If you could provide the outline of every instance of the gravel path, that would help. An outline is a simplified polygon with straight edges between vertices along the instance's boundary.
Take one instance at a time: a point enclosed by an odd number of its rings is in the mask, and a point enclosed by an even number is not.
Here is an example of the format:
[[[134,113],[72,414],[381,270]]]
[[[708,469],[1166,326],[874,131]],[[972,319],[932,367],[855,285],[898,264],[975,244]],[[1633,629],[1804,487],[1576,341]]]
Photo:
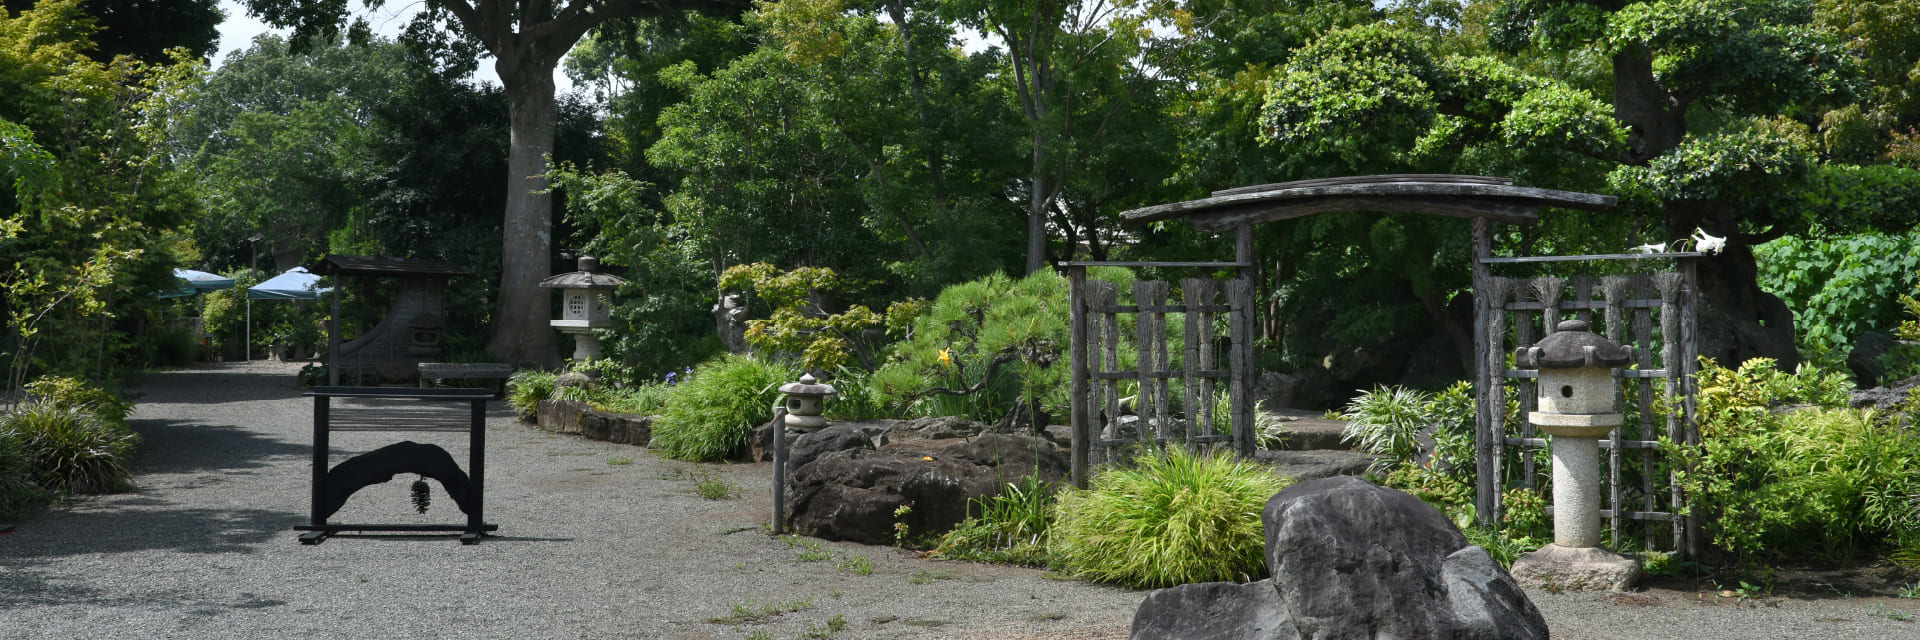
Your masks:
[[[293,364],[259,362],[215,365],[149,376],[133,422],[145,436],[133,493],[85,498],[49,511],[0,540],[0,639],[167,638],[617,638],[674,639],[902,638],[1035,639],[1123,638],[1144,592],[1062,580],[1040,570],[930,561],[892,548],[767,536],[762,525],[769,512],[768,465],[690,465],[658,458],[643,449],[550,434],[516,422],[504,406],[495,406],[488,421],[487,520],[501,525],[498,534],[473,547],[430,536],[340,536],[316,546],[300,546],[291,527],[304,522],[308,506],[311,402],[293,389]],[[1636,594],[1531,594],[1561,639],[1920,638],[1918,603],[1899,598],[1776,598],[1754,601],[1656,589]],[[442,492],[427,516],[413,514],[404,481],[362,489],[336,519],[355,522],[463,521]],[[465,436],[435,433],[348,433],[334,435],[334,461],[405,438],[440,444],[465,463]],[[744,491],[734,500],[706,500],[693,491],[701,478],[728,482]]]

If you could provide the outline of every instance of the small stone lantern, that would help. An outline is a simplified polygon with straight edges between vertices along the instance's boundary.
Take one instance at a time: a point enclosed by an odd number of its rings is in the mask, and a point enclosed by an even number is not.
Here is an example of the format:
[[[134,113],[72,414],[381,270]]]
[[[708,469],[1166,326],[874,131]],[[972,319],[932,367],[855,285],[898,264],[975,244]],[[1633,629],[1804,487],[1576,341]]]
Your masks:
[[[800,432],[811,432],[824,427],[828,423],[823,416],[825,398],[834,395],[837,391],[833,386],[820,383],[808,372],[802,375],[798,382],[789,383],[779,388],[780,393],[786,394],[785,407],[787,411],[786,426]]]
[[[1538,584],[1573,590],[1590,588],[1625,589],[1638,574],[1638,564],[1600,547],[1599,470],[1598,440],[1624,422],[1617,404],[1613,370],[1632,361],[1633,350],[1590,332],[1587,321],[1569,320],[1556,324],[1556,331],[1532,347],[1515,351],[1516,367],[1538,370],[1538,409],[1529,414],[1529,421],[1554,437],[1551,446],[1555,542],[1516,561],[1512,573],[1526,585],[1523,575],[1538,576]]]
[[[611,328],[615,326],[610,314],[611,308],[610,299],[611,291],[627,281],[616,276],[595,273],[598,263],[597,257],[583,256],[577,260],[578,271],[555,275],[540,282],[540,287],[561,289],[563,296],[561,318],[549,322],[552,326],[575,337],[575,350],[571,358],[577,361],[595,360],[601,358],[601,348],[593,329]]]

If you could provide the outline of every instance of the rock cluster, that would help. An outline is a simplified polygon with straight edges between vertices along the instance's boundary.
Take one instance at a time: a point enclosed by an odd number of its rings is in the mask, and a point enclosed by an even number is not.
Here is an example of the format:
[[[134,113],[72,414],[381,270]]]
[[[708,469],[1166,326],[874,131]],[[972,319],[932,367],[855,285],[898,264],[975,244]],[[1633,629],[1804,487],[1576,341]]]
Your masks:
[[[1335,477],[1299,483],[1273,496],[1262,512],[1271,578],[1246,584],[1216,583],[1192,584],[1152,592],[1137,611],[1131,635],[1132,640],[1258,640],[1351,638],[1546,639],[1549,633],[1542,617],[1510,575],[1481,548],[1471,545],[1442,513],[1411,495],[1350,477]]]
[[[870,439],[856,425],[836,425],[799,437],[789,448],[790,471],[786,512],[788,529],[804,536],[884,545],[895,541],[896,524],[904,524],[910,536],[948,531],[965,519],[969,500],[997,495],[1004,487],[1029,475],[1037,475],[1042,482],[1056,482],[1068,472],[1067,460],[1052,443],[1037,438],[993,433],[945,447],[931,453],[875,450]],[[903,505],[911,509],[896,516]]]

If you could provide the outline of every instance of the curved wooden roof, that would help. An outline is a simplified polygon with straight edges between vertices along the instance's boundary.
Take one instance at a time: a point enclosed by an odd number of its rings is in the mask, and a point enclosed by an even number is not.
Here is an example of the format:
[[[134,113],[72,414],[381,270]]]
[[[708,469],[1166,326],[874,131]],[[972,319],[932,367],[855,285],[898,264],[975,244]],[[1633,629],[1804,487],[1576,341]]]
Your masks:
[[[1615,196],[1515,186],[1509,178],[1430,174],[1402,174],[1334,178],[1278,183],[1217,191],[1207,198],[1134,209],[1120,213],[1122,221],[1135,224],[1187,217],[1197,230],[1209,232],[1225,231],[1244,223],[1257,224],[1332,212],[1404,212],[1467,218],[1482,217],[1509,223],[1530,224],[1537,222],[1542,205],[1593,210],[1610,209],[1618,203]]]

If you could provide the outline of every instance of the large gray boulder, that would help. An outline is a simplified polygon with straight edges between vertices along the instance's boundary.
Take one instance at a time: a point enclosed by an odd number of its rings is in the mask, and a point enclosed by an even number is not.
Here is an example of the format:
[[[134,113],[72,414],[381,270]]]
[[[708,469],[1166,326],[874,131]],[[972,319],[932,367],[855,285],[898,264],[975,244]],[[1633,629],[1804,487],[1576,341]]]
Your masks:
[[[788,443],[786,461],[788,469],[795,469],[808,463],[827,453],[863,449],[870,450],[875,449],[871,439],[857,425],[846,423],[838,423],[815,431],[802,434]]]
[[[1281,598],[1303,638],[1548,638],[1545,621],[1514,580],[1478,547],[1471,547],[1445,515],[1412,495],[1351,477],[1334,477],[1297,484],[1272,497],[1263,511],[1269,567]]]
[[[1244,585],[1221,583],[1182,586],[1153,592],[1137,612],[1131,640],[1218,639],[1224,640],[1425,639],[1546,639],[1549,633],[1543,618],[1511,576],[1482,549],[1468,544],[1463,535],[1437,510],[1409,494],[1376,486],[1358,478],[1340,476],[1299,483],[1273,496],[1263,511],[1271,579]]]
[[[1300,637],[1287,614],[1278,592],[1269,579],[1245,584],[1218,582],[1191,584],[1152,591],[1136,613],[1130,633],[1130,640],[1160,639],[1175,640],[1293,640]]]
[[[824,453],[791,471],[787,496],[787,524],[793,532],[818,538],[876,544],[894,543],[896,523],[906,524],[910,536],[936,534],[957,526],[967,516],[968,500],[998,495],[1007,485],[1029,475],[1038,475],[1042,482],[1057,482],[1069,467],[1062,453],[1043,439],[995,433],[969,442],[951,445],[931,454],[894,452],[857,448]],[[896,510],[910,504],[912,508],[905,516],[895,517]]]

